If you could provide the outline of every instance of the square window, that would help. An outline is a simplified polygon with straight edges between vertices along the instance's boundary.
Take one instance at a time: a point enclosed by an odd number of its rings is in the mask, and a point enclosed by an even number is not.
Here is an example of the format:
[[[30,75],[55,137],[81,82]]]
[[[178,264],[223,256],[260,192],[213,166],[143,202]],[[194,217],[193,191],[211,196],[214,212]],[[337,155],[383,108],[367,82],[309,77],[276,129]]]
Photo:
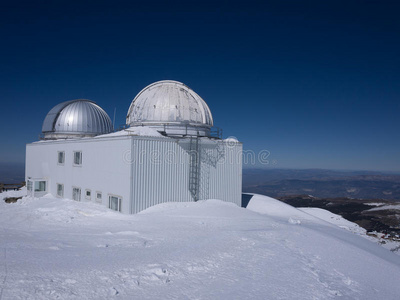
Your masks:
[[[101,203],[102,201],[102,193],[100,192],[96,192],[96,201]]]
[[[27,189],[28,191],[32,191],[32,181],[28,180],[27,183]]]
[[[46,191],[46,181],[35,181],[34,187],[34,191],[37,192],[42,192]]]
[[[74,165],[82,165],[82,152],[80,151],[74,151]]]
[[[63,151],[59,151],[58,154],[58,164],[63,165],[65,161],[65,152]]]
[[[88,188],[85,192],[85,198],[88,200],[92,199],[91,198],[91,190],[88,190]]]
[[[63,197],[64,195],[64,185],[62,184],[57,184],[57,196],[59,197]]]

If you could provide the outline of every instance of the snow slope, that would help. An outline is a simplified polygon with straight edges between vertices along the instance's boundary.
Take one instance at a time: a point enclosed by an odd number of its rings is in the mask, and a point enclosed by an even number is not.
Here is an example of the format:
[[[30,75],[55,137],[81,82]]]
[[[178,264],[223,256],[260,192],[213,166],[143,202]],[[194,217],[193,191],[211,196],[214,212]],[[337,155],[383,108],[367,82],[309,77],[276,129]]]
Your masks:
[[[392,205],[385,205],[379,206],[368,210],[371,211],[388,210],[400,210],[400,204],[394,204]]]
[[[365,229],[361,227],[357,224],[353,222],[347,220],[341,216],[333,213],[324,209],[311,207],[309,208],[299,208],[299,210],[335,225],[341,228],[352,232],[355,234],[365,237],[367,237],[366,233],[366,229]]]
[[[201,201],[194,203],[167,203],[156,206],[136,215],[123,215],[92,203],[78,202],[47,197],[36,199],[24,198],[13,204],[0,203],[0,299],[241,299],[399,299],[400,257],[369,241],[309,214],[273,199],[257,195],[249,202],[249,209],[240,208],[232,204],[216,200]]]

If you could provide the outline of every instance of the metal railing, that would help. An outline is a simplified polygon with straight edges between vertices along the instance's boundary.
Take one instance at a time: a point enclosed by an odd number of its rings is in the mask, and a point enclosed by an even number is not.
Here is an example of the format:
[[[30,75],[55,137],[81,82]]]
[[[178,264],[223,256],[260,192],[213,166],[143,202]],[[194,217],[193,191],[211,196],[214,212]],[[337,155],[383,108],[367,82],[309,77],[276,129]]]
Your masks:
[[[0,183],[0,192],[12,190],[18,190],[24,186],[25,186],[25,182],[22,182],[18,183]]]
[[[223,132],[222,128],[216,127],[212,127],[210,130],[210,137],[219,138],[217,139],[222,139],[223,135]]]
[[[163,134],[168,135],[167,131],[169,131],[175,129],[179,127],[184,128],[185,132],[182,136],[201,136],[203,135],[194,134],[190,133],[193,132],[196,127],[191,125],[185,124],[174,125],[170,124],[162,124],[164,125],[159,126],[163,128]],[[211,138],[222,139],[222,129],[218,127],[211,127],[209,130],[209,135],[204,135]],[[121,124],[123,125],[120,125],[116,128],[114,128],[114,132],[120,131],[129,128],[130,126],[126,124]],[[46,134],[43,133],[39,134],[39,140],[43,140],[45,139],[45,135]],[[55,137],[49,137],[46,139],[58,139]],[[148,126],[145,124],[141,124],[141,126]],[[63,137],[64,139],[67,137]]]
[[[198,134],[194,134],[191,132],[196,131],[197,126],[195,126],[188,124],[160,124],[157,129],[161,134],[166,135],[175,135],[173,134],[169,134],[168,131],[170,132],[179,128],[180,129],[184,130],[184,133],[180,134],[175,134],[177,135],[181,135],[190,137],[193,136],[202,136],[204,135]],[[222,129],[218,127],[211,127],[209,130],[209,134],[204,136],[207,136],[211,138],[222,139]],[[116,131],[120,131],[128,128],[132,126],[125,124],[122,125],[119,125],[117,129],[113,130],[116,132]],[[198,131],[206,131],[208,130],[203,128],[205,127],[198,126]],[[142,123],[144,124],[137,124],[134,126],[140,126],[144,127],[149,125]],[[160,131],[160,128],[162,128],[162,131]]]

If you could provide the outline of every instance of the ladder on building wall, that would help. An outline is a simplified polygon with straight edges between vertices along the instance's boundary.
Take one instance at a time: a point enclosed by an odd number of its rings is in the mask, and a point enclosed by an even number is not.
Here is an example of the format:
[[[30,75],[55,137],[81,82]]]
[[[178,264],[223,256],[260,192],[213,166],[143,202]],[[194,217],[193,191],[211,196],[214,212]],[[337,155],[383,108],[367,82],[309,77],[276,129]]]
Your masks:
[[[199,182],[200,168],[199,145],[199,138],[196,136],[191,136],[190,138],[189,151],[190,158],[189,165],[189,190],[191,193],[194,200],[195,201],[199,200]]]
[[[222,142],[218,141],[217,140],[216,151],[216,162],[217,164],[220,159],[225,157],[225,152],[226,144],[225,146]]]

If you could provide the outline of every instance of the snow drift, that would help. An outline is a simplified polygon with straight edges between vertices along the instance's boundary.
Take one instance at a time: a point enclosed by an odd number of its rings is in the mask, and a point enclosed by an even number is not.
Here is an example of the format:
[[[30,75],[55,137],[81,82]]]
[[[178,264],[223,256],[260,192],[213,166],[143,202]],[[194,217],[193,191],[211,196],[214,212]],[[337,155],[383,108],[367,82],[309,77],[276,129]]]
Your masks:
[[[257,196],[249,202],[249,209],[240,208],[232,204],[216,200],[201,201],[194,203],[164,203],[135,215],[123,215],[96,204],[47,197],[39,199],[24,198],[13,205],[0,200],[0,246],[2,253],[0,257],[0,282],[2,299],[150,299],[331,299],[335,298],[352,299],[399,299],[400,258],[389,251],[359,236],[321,219],[323,214],[314,212],[310,214],[267,197]]]

